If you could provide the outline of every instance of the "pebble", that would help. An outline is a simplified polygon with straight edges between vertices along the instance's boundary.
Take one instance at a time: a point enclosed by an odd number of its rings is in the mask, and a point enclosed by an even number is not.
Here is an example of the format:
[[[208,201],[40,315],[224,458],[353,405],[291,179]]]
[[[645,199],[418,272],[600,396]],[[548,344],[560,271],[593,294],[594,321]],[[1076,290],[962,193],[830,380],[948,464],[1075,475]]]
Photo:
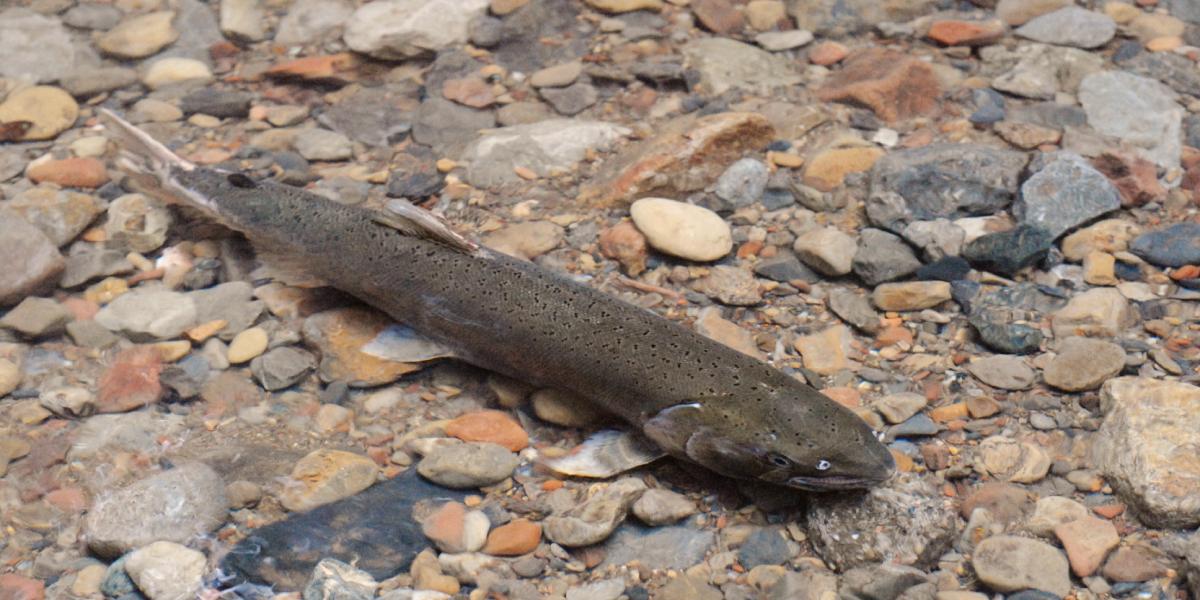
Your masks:
[[[290,482],[279,495],[279,501],[287,509],[294,512],[306,511],[357,494],[375,483],[379,470],[374,461],[364,456],[350,452],[319,448],[297,461],[292,470]]]
[[[651,526],[660,526],[673,524],[692,515],[697,512],[695,504],[685,496],[662,488],[654,488],[645,491],[632,505],[632,511],[637,518],[644,523]]]
[[[392,383],[404,375],[417,370],[420,366],[404,361],[415,355],[425,356],[430,353],[426,340],[414,337],[405,330],[396,326],[392,319],[375,310],[363,307],[346,307],[318,312],[305,319],[302,331],[306,342],[317,349],[321,355],[319,369],[323,381],[343,381],[354,387],[368,387]]]
[[[806,368],[820,375],[831,375],[850,368],[849,355],[853,338],[848,327],[841,325],[835,325],[825,329],[819,333],[798,337],[793,344],[802,357]]]
[[[520,424],[506,413],[492,410],[487,410],[464,414],[450,421],[445,427],[446,434],[467,442],[488,442],[502,446],[513,452],[518,452],[529,445],[529,437]]]
[[[1044,368],[1044,376],[1047,384],[1070,393],[1097,389],[1105,381],[1119,373],[1125,367],[1125,352],[1121,347],[1110,342],[1080,337],[1069,337],[1062,341],[1057,356]]]
[[[737,555],[738,561],[743,567],[750,569],[762,565],[776,565],[784,563],[791,557],[792,553],[787,541],[776,528],[760,528],[750,535],[739,549]]]
[[[485,245],[491,248],[518,258],[530,260],[549,252],[561,244],[564,236],[562,227],[549,221],[528,221],[530,222],[515,223],[488,234],[482,240]]]
[[[1065,6],[1072,4],[1071,0],[999,0],[995,6],[995,14],[1009,26],[1019,26],[1034,18],[1057,10]],[[1108,3],[1106,6],[1116,3]]]
[[[619,261],[628,275],[635,277],[646,270],[648,254],[648,243],[646,238],[631,221],[622,220],[614,226],[600,231],[599,242],[601,254],[606,257],[615,259]]]
[[[31,86],[9,93],[0,106],[0,123],[19,121],[28,121],[32,124],[19,139],[23,141],[50,140],[74,124],[79,115],[79,107],[75,100],[64,90],[51,86]]]
[[[1018,390],[1029,389],[1038,379],[1036,371],[1021,358],[1014,356],[997,355],[976,359],[968,364],[967,369],[972,375],[987,385],[1006,390]]]
[[[513,521],[492,529],[489,533],[481,551],[494,556],[519,556],[528,554],[536,550],[541,540],[542,527],[539,523],[524,519],[514,519]],[[542,570],[539,564],[537,575]]]
[[[213,79],[213,75],[207,64],[198,60],[180,57],[169,57],[157,60],[148,67],[141,76],[141,82],[152,90],[187,81],[199,83],[208,82]]]
[[[1069,522],[1090,517],[1090,511],[1083,505],[1069,498],[1058,496],[1049,496],[1038,499],[1033,513],[1026,525],[1027,529],[1036,535],[1044,537],[1053,537],[1057,527]]]
[[[1059,550],[1045,543],[1036,540],[1006,535],[996,535],[981,541],[976,547],[973,557],[972,564],[981,582],[997,592],[1014,592],[1026,589],[1042,590],[1064,598],[1071,590],[1068,561]]]
[[[35,183],[49,182],[64,187],[86,188],[90,189],[99,187],[108,182],[109,178],[103,163],[94,158],[73,157],[59,160],[50,160],[31,164],[26,174]]]
[[[754,39],[758,45],[769,51],[778,52],[795,49],[808,45],[814,40],[814,34],[810,31],[798,29],[783,31],[768,31],[757,34]]]
[[[868,285],[874,286],[885,282],[903,278],[917,271],[922,264],[913,251],[899,236],[875,228],[866,228],[861,231],[858,242],[858,248],[853,258],[852,271]]]
[[[817,97],[823,101],[850,102],[868,107],[880,118],[887,122],[893,122],[927,113],[934,109],[934,100],[941,92],[941,86],[930,66],[922,61],[897,51],[881,48],[869,48],[856,52],[848,57],[842,69],[829,78],[824,86],[817,90]]]
[[[873,407],[884,416],[888,423],[898,424],[906,421],[921,411],[929,402],[923,395],[909,392],[902,392],[884,396],[873,403]]]
[[[1096,467],[1113,486],[1124,501],[1138,509],[1140,520],[1154,527],[1194,527],[1200,524],[1200,466],[1179,459],[1179,449],[1196,446],[1200,435],[1188,419],[1200,406],[1200,388],[1186,383],[1135,377],[1121,377],[1107,381],[1101,389],[1101,404],[1105,417],[1096,438],[1093,454]]]
[[[711,268],[707,276],[695,283],[696,289],[713,299],[723,304],[734,306],[752,306],[762,302],[762,290],[757,279],[749,271],[729,265],[719,265]]]
[[[184,463],[136,482],[128,486],[97,497],[87,514],[85,528],[88,547],[101,557],[114,557],[157,541],[185,543],[195,535],[211,532],[225,521],[228,502],[224,494],[225,485],[218,474],[202,463]],[[145,519],[146,514],[158,515],[155,519]]]
[[[16,331],[29,338],[38,338],[49,335],[56,335],[63,332],[66,324],[71,320],[71,314],[63,305],[52,299],[29,296],[0,319],[0,328],[6,328]]]
[[[694,328],[698,333],[750,356],[761,357],[761,352],[751,332],[723,318],[718,307],[707,307],[702,309],[694,324]]]
[[[1128,246],[1129,251],[1152,264],[1163,267],[1181,267],[1193,264],[1200,264],[1200,224],[1192,223],[1177,223],[1161,229],[1137,235]],[[1130,232],[1127,228],[1114,244],[1118,246],[1122,240],[1128,242]],[[1119,247],[1113,251],[1120,251]]]
[[[355,51],[385,60],[396,60],[412,58],[466,42],[468,38],[468,25],[473,18],[484,15],[489,0],[435,0],[431,3],[411,0],[382,0],[364,5],[355,10],[346,21],[343,39],[348,47]]]
[[[126,17],[115,27],[101,34],[96,41],[97,47],[104,53],[123,59],[135,59],[144,58],[155,54],[178,39],[179,33],[172,24],[176,14],[172,11],[159,11]]]
[[[351,159],[353,155],[353,149],[350,139],[340,133],[323,129],[312,128],[303,130],[295,139],[293,143],[297,152],[307,160],[326,161],[335,161]]]
[[[70,592],[77,597],[86,597],[100,593],[101,584],[105,576],[107,569],[103,564],[90,564],[82,568],[76,573],[74,579],[71,584]]]
[[[242,42],[254,42],[262,40],[266,37],[265,18],[265,13],[258,0],[221,0],[219,14],[219,25],[222,32],[230,39]]]
[[[688,63],[699,77],[698,85],[711,94],[722,94],[732,89],[765,92],[799,82],[800,78],[793,65],[782,57],[748,44],[722,37],[704,37],[687,42],[680,49]]]
[[[908,311],[932,308],[951,298],[951,287],[949,283],[941,281],[924,281],[921,282],[887,283],[876,286],[872,294],[872,302],[878,309],[888,311]]]
[[[589,153],[607,150],[630,133],[629,129],[612,124],[596,121],[554,118],[540,119],[533,123],[514,125],[493,130],[473,141],[463,152],[462,159],[467,165],[466,179],[475,186],[489,188],[520,181],[514,170],[519,167],[531,170],[541,178],[571,168]],[[517,106],[531,103],[519,103],[510,106]]]
[[[55,245],[62,246],[74,240],[96,217],[102,210],[100,203],[94,196],[53,188],[49,186],[39,186],[22,192],[8,202],[8,207],[20,214],[26,221],[40,229]],[[99,173],[106,182],[107,178],[103,165],[99,164]],[[69,279],[64,274],[63,283]],[[103,182],[90,181],[98,185]],[[73,284],[62,284],[68,287]]]
[[[284,17],[280,21],[274,39],[275,43],[287,46],[302,45],[322,38],[328,33],[340,27],[353,12],[354,6],[344,0],[299,0],[291,6]]]
[[[1140,545],[1119,547],[1110,556],[1103,566],[1102,573],[1107,580],[1117,582],[1141,582],[1167,575],[1167,569],[1160,561],[1160,557],[1155,550]]]
[[[546,518],[543,523],[543,532],[547,539],[566,547],[576,547],[592,545],[609,537],[613,531],[625,518],[629,509],[646,489],[646,485],[639,479],[626,477],[606,485],[597,493],[561,513],[557,513]]]
[[[21,371],[17,365],[11,361],[7,359],[0,358],[0,399],[8,395],[18,388],[23,377]]]
[[[655,597],[664,600],[720,600],[724,597],[720,590],[716,589],[700,578],[688,574],[684,574],[671,580],[659,590]]]
[[[96,322],[110,331],[119,332],[136,341],[166,340],[181,337],[185,330],[193,326],[197,319],[197,308],[191,297],[182,293],[150,288],[139,287],[119,296],[100,310],[95,317]]]
[[[1016,35],[1039,42],[1083,48],[1096,48],[1105,44],[1115,36],[1117,24],[1107,15],[1073,6],[1068,6],[1058,10],[1040,15],[1031,19],[1014,31]]]
[[[1011,230],[987,234],[970,241],[963,247],[962,255],[973,267],[1010,277],[1043,259],[1052,245],[1054,236],[1051,232],[1033,225],[1021,224]]]
[[[267,332],[262,327],[252,327],[237,334],[230,343],[227,352],[227,358],[231,364],[243,364],[259,356],[267,350],[269,339]]]
[[[451,501],[441,505],[432,514],[422,519],[422,533],[430,539],[439,550],[451,553],[474,552],[482,548],[487,538],[490,524],[485,514],[477,510],[467,510],[463,504]]]
[[[841,187],[847,175],[868,171],[884,154],[883,150],[873,147],[850,147],[824,150],[811,157],[806,163],[803,177],[806,184],[820,191],[827,192]]]
[[[1133,317],[1129,303],[1119,291],[1111,288],[1094,288],[1076,295],[1065,306],[1054,313],[1052,317],[1052,329],[1056,338],[1065,338],[1070,336],[1117,337],[1124,328],[1132,322]]]
[[[583,72],[583,64],[579,61],[571,61],[541,69],[531,74],[528,81],[534,88],[549,87],[562,87],[567,86],[575,82]]]
[[[1120,195],[1109,179],[1094,168],[1081,156],[1069,153],[1059,153],[1046,159],[1042,168],[1038,170],[1022,184],[1018,200],[1014,205],[1014,211],[1023,223],[1047,231],[1051,237],[1056,238],[1082,224],[1086,223],[1121,207]]]
[[[1097,572],[1108,553],[1120,543],[1120,537],[1114,525],[1109,521],[1089,516],[1085,516],[1059,525],[1053,531],[1065,548],[1072,571],[1078,577],[1087,577]]]
[[[857,244],[854,238],[833,227],[828,227],[809,231],[799,236],[792,247],[800,260],[820,273],[831,276],[839,276],[849,274],[852,269],[854,257],[857,251]]]
[[[991,436],[981,442],[978,449],[979,459],[976,464],[976,468],[987,474],[1005,481],[1016,483],[1032,483],[1042,480],[1047,474],[1051,466],[1051,458],[1039,445],[999,436]]]
[[[287,346],[272,349],[250,361],[251,372],[262,387],[268,391],[275,391],[285,389],[299,382],[316,368],[316,360],[312,354],[304,350]]]
[[[203,587],[203,580],[207,572],[207,559],[203,553],[169,541],[157,541],[131,552],[124,562],[125,570],[141,592],[151,600],[189,600]]]
[[[535,391],[529,395],[529,400],[536,416],[541,420],[564,427],[588,427],[605,420],[607,415],[596,407],[594,403],[577,395],[552,388],[547,388]]]
[[[138,193],[122,195],[112,201],[108,208],[104,230],[109,244],[113,247],[145,253],[158,249],[164,244],[172,219],[168,211],[159,201]]]
[[[1002,38],[1006,31],[1005,23],[998,19],[991,19],[976,21],[946,19],[936,21],[930,25],[927,35],[930,39],[947,46],[982,46],[992,44]]]
[[[179,102],[179,107],[182,112],[188,115],[200,114],[218,118],[243,118],[248,116],[250,105],[254,98],[252,94],[245,92],[219,89],[209,86],[205,86],[189,93],[181,98]]]
[[[630,213],[634,224],[654,249],[669,255],[689,260],[705,262],[719,259],[727,255],[732,249],[733,244],[730,227],[722,218],[712,211],[702,207],[663,198],[643,198],[631,204]]]
[[[713,192],[721,199],[738,208],[748,205],[760,199],[765,189],[769,175],[769,170],[765,163],[754,159],[742,159],[730,165],[718,179]]]
[[[422,459],[417,466],[418,472],[424,477],[437,484],[455,489],[476,488],[495,484],[510,476],[519,463],[518,457],[507,449],[497,444],[482,442],[467,442],[465,443],[441,446],[436,448]]]
[[[67,31],[58,20],[27,9],[13,6],[0,13],[0,54],[6,58],[0,68],[0,77],[21,80],[27,80],[37,83],[54,81],[70,72],[76,58],[76,50]]]
[[[1179,163],[1183,110],[1175,100],[1175,93],[1158,81],[1123,71],[1102,71],[1087,76],[1079,83],[1078,98],[1087,115],[1088,124],[1099,133],[1117,138],[1136,148],[1138,155],[1164,168],[1176,168]]]
[[[619,600],[627,588],[622,578],[611,578],[578,585],[568,589],[565,596],[566,600]]]

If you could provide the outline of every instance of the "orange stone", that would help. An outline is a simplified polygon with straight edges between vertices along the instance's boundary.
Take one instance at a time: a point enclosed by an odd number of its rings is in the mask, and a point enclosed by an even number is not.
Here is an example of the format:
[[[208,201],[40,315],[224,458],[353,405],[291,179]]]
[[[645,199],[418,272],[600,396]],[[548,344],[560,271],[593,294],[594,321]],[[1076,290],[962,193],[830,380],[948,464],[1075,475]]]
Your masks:
[[[841,61],[849,54],[849,49],[843,44],[833,41],[825,41],[817,44],[812,47],[808,54],[808,59],[813,65],[826,66],[831,65]]]
[[[1093,512],[1106,519],[1113,519],[1119,516],[1125,512],[1126,505],[1119,503],[1096,506],[1092,508]]]
[[[929,416],[934,420],[938,422],[945,422],[967,418],[969,414],[968,408],[966,402],[959,402],[939,407],[933,409],[929,412]]]
[[[847,174],[868,171],[877,160],[884,155],[884,150],[874,147],[854,147],[852,148],[837,148],[823,151],[813,157],[808,161],[804,171],[804,182],[815,189],[827,192],[841,186]]]
[[[44,600],[44,583],[38,580],[11,573],[0,575],[0,600]]]
[[[109,179],[104,163],[94,158],[85,158],[74,157],[58,160],[49,160],[30,167],[26,174],[34,183],[50,182],[64,187],[87,188],[96,188],[108,183]]]
[[[861,395],[857,390],[847,387],[829,387],[821,390],[821,393],[838,403],[849,408],[855,408],[860,406],[861,402]]]
[[[913,333],[908,329],[899,325],[893,325],[885,328],[877,334],[874,343],[877,348],[881,348],[897,344],[903,342],[908,344],[912,344],[914,340]]]
[[[937,78],[930,65],[909,55],[894,50],[879,48],[871,48],[857,52],[848,59],[843,69],[833,74],[826,85],[816,93],[821,101],[838,101],[866,106],[874,111],[877,116],[889,123],[929,113],[936,107],[941,88]]]
[[[897,469],[901,472],[912,472],[915,467],[915,462],[910,456],[898,450],[892,449],[890,452],[894,459]]]
[[[930,39],[947,46],[972,46],[992,44],[1004,35],[1005,27],[1003,23],[998,20],[978,21],[970,21],[949,19],[936,22],[932,24],[927,34]]]
[[[163,365],[160,353],[152,346],[135,346],[119,353],[112,364],[99,380],[96,406],[97,412],[104,413],[123,412],[136,409],[146,405],[155,403],[163,397],[164,389],[159,380]]]
[[[744,19],[742,13],[733,6],[729,0],[693,0],[691,4],[692,11],[701,24],[706,28],[715,33],[731,33],[741,30],[744,25]]]
[[[461,546],[464,535],[464,529],[466,513],[466,507],[459,502],[451,501],[443,504],[434,512],[422,521],[422,531],[424,535],[436,544],[440,548],[452,548]]]
[[[305,320],[302,330],[306,340],[321,350],[320,375],[326,381],[346,381],[350,386],[365,387],[390,384],[406,374],[421,369],[420,365],[386,359],[364,351],[364,347],[380,338],[393,323],[390,318],[372,309],[361,307],[351,307],[331,310],[312,315]]]
[[[284,62],[269,69],[263,74],[268,77],[287,79],[296,78],[307,80],[341,82],[352,82],[358,78],[357,69],[360,63],[359,59],[353,54],[348,52],[331,55],[306,57]]]
[[[648,250],[646,238],[631,221],[623,221],[614,226],[603,230],[599,234],[600,252],[604,257],[617,260],[621,263],[628,275],[637,276],[646,270],[646,261],[648,257]]]
[[[542,528],[540,524],[524,519],[516,519],[492,530],[488,536],[482,551],[487,554],[497,556],[517,556],[527,554],[535,550],[540,543]]]
[[[485,81],[478,77],[467,77],[445,80],[442,89],[442,94],[448,100],[467,106],[475,108],[482,108],[492,105],[496,98],[491,86]]]
[[[85,494],[81,488],[73,487],[65,487],[49,492],[43,498],[47,503],[66,512],[71,512],[73,513],[82,512],[87,509],[88,505]]]
[[[461,415],[450,422],[445,429],[447,435],[469,442],[488,442],[497,444],[516,452],[528,446],[529,440],[527,433],[511,416],[504,412],[492,410],[485,410]]]

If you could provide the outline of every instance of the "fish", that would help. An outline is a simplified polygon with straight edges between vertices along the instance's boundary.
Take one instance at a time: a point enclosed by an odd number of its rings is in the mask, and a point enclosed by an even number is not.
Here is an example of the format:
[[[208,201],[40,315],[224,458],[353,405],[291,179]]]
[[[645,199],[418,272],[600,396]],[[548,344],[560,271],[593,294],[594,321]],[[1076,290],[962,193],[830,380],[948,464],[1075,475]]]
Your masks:
[[[198,212],[246,236],[265,262],[285,273],[297,271],[358,298],[431,341],[433,351],[518,380],[575,394],[618,418],[663,453],[701,466],[721,475],[814,492],[871,488],[892,477],[896,465],[890,452],[862,418],[805,383],[765,363],[701,335],[680,324],[530,262],[487,248],[454,231],[442,217],[402,200],[393,200],[381,209],[343,205],[296,187],[191,163],[106,108],[100,113],[122,151],[116,163],[137,185]]]

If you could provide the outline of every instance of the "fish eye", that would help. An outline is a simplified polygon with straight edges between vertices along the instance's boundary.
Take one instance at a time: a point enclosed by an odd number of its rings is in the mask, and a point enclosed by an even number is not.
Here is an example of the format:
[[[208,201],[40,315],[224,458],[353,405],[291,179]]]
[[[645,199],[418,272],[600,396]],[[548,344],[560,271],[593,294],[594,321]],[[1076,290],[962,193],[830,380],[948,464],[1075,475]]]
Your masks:
[[[825,471],[831,468],[832,465],[830,461],[822,459],[816,464],[815,468],[820,471]]]
[[[781,468],[785,468],[791,466],[791,461],[787,458],[781,455],[772,453],[768,455],[768,460],[775,466]]]

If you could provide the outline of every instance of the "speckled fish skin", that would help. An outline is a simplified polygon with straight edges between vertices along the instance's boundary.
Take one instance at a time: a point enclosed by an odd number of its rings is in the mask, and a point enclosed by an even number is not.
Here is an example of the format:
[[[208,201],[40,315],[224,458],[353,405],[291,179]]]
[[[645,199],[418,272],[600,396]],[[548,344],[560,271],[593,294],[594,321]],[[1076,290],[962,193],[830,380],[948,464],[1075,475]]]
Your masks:
[[[454,349],[464,361],[541,386],[563,388],[589,399],[640,429],[666,452],[731,477],[759,480],[809,490],[867,488],[890,477],[894,459],[862,419],[807,385],[763,363],[657,315],[527,262],[482,247],[472,253],[380,224],[372,210],[342,205],[293,187],[188,165],[168,168],[172,185],[255,243],[302,264],[307,272],[383,311],[437,342]]]

